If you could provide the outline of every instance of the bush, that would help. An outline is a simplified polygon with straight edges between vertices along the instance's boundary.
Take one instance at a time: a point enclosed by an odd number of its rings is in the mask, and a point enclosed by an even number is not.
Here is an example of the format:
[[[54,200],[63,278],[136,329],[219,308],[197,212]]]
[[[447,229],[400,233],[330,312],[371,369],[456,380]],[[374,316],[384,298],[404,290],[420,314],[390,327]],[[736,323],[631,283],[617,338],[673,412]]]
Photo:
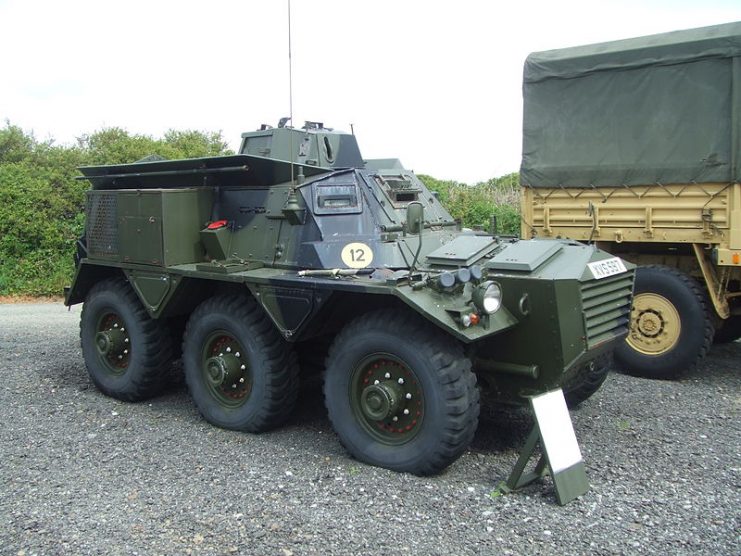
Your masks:
[[[129,163],[153,154],[171,159],[231,154],[220,132],[182,131],[170,130],[161,139],[130,133],[120,128],[108,128],[80,137],[74,146],[56,146],[52,140],[40,142],[30,133],[7,122],[0,132],[0,295],[59,295],[72,278],[75,243],[83,231],[85,191],[90,187],[87,181],[74,179],[80,174],[76,167],[87,165]],[[419,176],[429,188],[437,193],[454,218],[460,219],[464,226],[488,229],[491,217],[496,215],[500,233],[518,235],[520,226],[518,174],[511,174],[471,186],[453,181],[442,181],[425,175]]]
[[[463,227],[489,229],[492,216],[497,216],[498,233],[506,235],[519,235],[520,229],[520,208],[519,176],[516,172],[471,186],[453,181],[441,181],[426,175],[419,175],[420,179],[432,190],[438,193],[439,198],[454,218],[461,221]]]
[[[56,146],[52,141],[40,142],[31,134],[7,122],[0,132],[0,295],[59,295],[72,278],[75,243],[83,231],[85,191],[90,187],[88,182],[74,179],[79,175],[77,167],[86,165],[124,163],[132,162],[151,154],[172,158],[208,156],[231,154],[220,133],[205,133],[198,131],[168,131],[162,140],[140,135],[132,135],[120,128],[109,128],[81,137],[75,146]]]

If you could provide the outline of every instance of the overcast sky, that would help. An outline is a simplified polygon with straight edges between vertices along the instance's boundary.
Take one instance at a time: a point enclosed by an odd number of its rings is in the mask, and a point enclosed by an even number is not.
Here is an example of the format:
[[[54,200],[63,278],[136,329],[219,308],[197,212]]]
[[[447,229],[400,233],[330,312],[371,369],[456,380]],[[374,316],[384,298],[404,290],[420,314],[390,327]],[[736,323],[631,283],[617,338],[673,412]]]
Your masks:
[[[292,0],[293,114],[298,126],[305,120],[323,121],[327,126],[348,130],[352,122],[365,158],[397,157],[416,172],[472,183],[518,170],[521,151],[521,81],[524,58],[531,52],[741,20],[741,0],[550,1]],[[234,149],[238,146],[241,132],[256,129],[262,123],[274,124],[289,113],[287,0],[200,1],[0,0],[0,118],[35,133],[38,139],[54,138],[58,143],[71,143],[79,136],[111,125],[158,137],[169,128],[221,131]]]

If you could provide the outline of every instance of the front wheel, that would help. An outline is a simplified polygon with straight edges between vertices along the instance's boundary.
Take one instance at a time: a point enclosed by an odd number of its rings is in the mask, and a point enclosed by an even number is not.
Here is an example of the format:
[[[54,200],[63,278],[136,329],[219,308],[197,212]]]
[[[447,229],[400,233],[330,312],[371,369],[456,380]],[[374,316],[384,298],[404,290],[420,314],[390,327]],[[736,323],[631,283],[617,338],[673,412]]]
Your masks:
[[[470,444],[478,424],[479,398],[475,377],[459,343],[411,314],[393,310],[382,310],[362,316],[351,323],[339,334],[332,346],[327,361],[324,385],[325,401],[331,422],[342,443],[355,458],[373,465],[420,475],[432,474],[442,470],[460,456]]]
[[[615,349],[615,360],[626,372],[640,376],[663,379],[674,378],[694,368],[706,354],[712,342],[714,332],[705,294],[695,280],[674,268],[658,266],[647,266],[637,268],[629,334],[625,342]]]

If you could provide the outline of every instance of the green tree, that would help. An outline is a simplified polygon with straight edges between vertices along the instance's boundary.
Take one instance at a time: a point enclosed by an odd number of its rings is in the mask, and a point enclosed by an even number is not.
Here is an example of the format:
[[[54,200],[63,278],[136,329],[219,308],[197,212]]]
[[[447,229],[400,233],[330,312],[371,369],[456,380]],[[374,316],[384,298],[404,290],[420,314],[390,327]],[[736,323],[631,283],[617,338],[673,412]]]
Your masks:
[[[26,134],[20,127],[12,125],[6,120],[5,128],[0,130],[0,164],[4,164],[18,162],[25,160],[32,156],[37,145],[36,141],[32,134]]]

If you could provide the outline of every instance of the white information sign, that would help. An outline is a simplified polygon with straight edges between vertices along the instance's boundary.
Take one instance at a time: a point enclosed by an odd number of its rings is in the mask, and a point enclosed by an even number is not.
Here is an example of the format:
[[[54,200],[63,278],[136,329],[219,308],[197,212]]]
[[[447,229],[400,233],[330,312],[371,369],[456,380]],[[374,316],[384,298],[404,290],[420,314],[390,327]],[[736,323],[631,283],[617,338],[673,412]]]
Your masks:
[[[548,459],[553,475],[570,468],[583,461],[562,390],[558,389],[532,398],[532,405],[540,431],[541,440],[548,455]]]

